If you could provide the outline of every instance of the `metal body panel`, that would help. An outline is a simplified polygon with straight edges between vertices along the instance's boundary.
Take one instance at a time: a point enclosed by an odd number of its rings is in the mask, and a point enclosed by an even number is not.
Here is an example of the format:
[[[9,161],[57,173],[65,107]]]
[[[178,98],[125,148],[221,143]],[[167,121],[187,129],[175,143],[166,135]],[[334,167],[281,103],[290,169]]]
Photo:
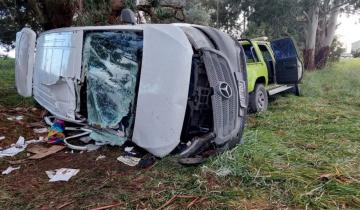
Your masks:
[[[54,115],[60,118],[65,119],[75,120],[76,100],[76,95],[75,91],[77,82],[81,77],[81,62],[83,31],[74,31],[72,32],[62,32],[41,34],[38,39],[36,48],[37,50],[34,71],[33,85],[34,97],[38,103],[50,111]]]
[[[34,58],[35,47],[36,35],[34,31],[28,28],[25,28],[16,34],[16,52],[15,75],[15,81],[18,93],[25,97],[30,97],[32,94],[32,84],[33,74],[34,62],[35,56]]]
[[[182,30],[175,26],[171,25],[159,25],[155,26],[147,25],[144,30],[144,47],[142,67],[138,95],[135,124],[133,136],[132,140],[139,146],[144,148],[158,157],[162,157],[170,153],[180,142],[180,136],[184,119],[186,108],[190,80],[191,66],[193,52],[190,43]]]

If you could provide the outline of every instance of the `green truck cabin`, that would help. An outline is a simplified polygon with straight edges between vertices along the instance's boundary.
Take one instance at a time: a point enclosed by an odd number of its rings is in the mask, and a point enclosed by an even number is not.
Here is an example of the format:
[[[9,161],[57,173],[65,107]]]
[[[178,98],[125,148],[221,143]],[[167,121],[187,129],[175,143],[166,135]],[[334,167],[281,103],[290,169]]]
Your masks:
[[[246,55],[247,63],[248,86],[249,98],[249,109],[253,112],[257,112],[266,111],[268,104],[268,95],[272,95],[292,89],[299,96],[299,89],[298,85],[302,78],[303,72],[303,67],[295,42],[290,38],[286,38],[272,41],[272,42],[267,41],[267,38],[258,38],[256,39],[241,39],[239,41],[243,48]]]

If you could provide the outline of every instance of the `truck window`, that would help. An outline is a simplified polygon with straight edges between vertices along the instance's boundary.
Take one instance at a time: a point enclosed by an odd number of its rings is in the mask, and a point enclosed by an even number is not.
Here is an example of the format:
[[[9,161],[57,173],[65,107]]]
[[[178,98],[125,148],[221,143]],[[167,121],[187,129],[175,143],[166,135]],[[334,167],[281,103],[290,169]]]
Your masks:
[[[253,63],[258,62],[258,58],[255,51],[254,47],[252,45],[246,44],[247,45],[243,45],[243,47],[245,54],[247,58],[247,63]]]
[[[271,43],[276,59],[284,59],[296,57],[298,56],[296,48],[294,45],[293,41],[289,38],[285,38],[285,39],[276,40]]]
[[[260,50],[261,51],[263,56],[266,62],[267,61],[272,61],[272,57],[268,49],[265,45],[260,45],[260,44],[258,45]]]

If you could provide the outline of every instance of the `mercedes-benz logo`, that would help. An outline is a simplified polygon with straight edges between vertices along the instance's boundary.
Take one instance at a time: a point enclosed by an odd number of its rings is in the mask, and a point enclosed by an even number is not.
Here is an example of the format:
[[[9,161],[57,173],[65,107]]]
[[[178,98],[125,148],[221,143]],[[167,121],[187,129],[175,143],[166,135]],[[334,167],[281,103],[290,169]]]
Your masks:
[[[219,91],[220,93],[223,97],[228,99],[229,98],[232,96],[232,90],[229,84],[225,82],[221,82],[219,85]]]

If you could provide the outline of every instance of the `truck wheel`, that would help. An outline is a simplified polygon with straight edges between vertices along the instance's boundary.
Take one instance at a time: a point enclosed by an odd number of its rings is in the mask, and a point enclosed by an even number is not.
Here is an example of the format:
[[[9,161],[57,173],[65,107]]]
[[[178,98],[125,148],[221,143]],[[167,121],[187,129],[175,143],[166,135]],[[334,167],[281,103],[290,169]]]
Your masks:
[[[263,84],[256,84],[254,91],[251,94],[250,92],[249,101],[249,105],[250,111],[255,113],[258,112],[262,112],[267,110],[268,104],[268,95]]]
[[[292,91],[296,96],[300,96],[301,94],[300,88],[298,84],[295,84],[293,88],[291,89]]]

